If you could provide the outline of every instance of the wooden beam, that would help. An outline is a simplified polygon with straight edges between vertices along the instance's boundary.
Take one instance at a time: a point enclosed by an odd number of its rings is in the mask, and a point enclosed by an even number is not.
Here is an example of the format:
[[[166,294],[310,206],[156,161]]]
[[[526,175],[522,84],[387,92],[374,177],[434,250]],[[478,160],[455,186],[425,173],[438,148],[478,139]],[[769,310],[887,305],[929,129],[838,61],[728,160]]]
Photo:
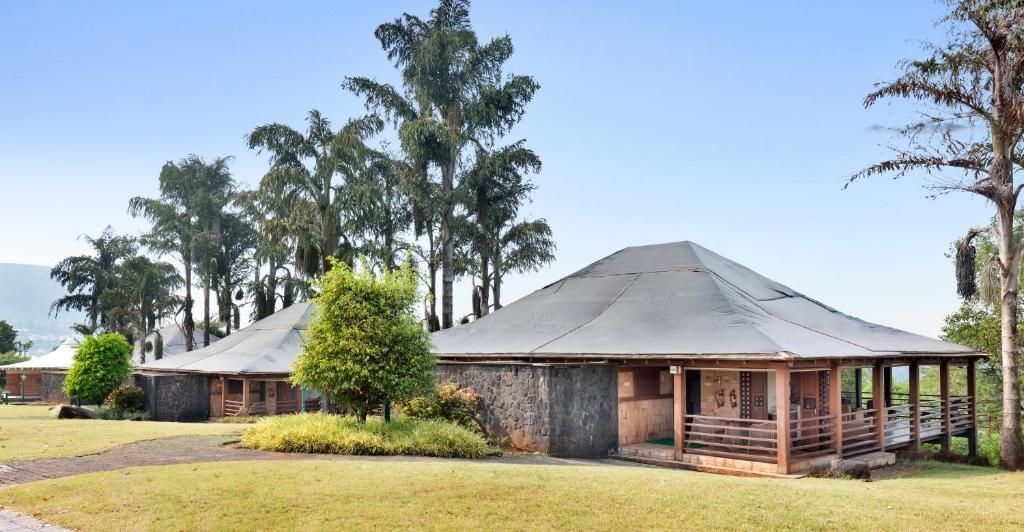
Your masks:
[[[250,398],[250,379],[247,377],[243,378],[242,403],[242,408],[240,414],[246,416],[249,414]]]
[[[909,364],[909,400],[911,407],[911,440],[909,444],[910,451],[916,453],[920,452],[921,429],[920,422],[921,415],[920,400],[920,366],[916,361]]]
[[[966,365],[967,392],[970,402],[969,409],[971,425],[967,432],[968,446],[968,456],[971,458],[977,458],[977,408],[976,385],[976,375],[975,360],[971,359]]]
[[[835,446],[837,457],[842,458],[843,452],[842,407],[842,388],[841,369],[838,364],[834,364],[829,371],[829,406],[832,417]]]
[[[223,375],[221,377],[220,375],[221,392],[220,409],[221,417],[226,417],[225,409],[226,405],[226,397],[228,389],[227,381]]]
[[[674,456],[675,460],[681,460],[685,449],[684,440],[685,408],[685,388],[684,369],[679,367],[677,372],[672,375],[673,379],[673,425],[674,447]]]
[[[942,361],[939,366],[940,372],[939,376],[940,384],[940,398],[942,402],[942,437],[940,441],[941,449],[942,453],[949,453],[952,446],[951,417],[950,387],[949,384],[949,365],[947,361]]]
[[[873,367],[872,378],[872,405],[876,412],[876,435],[880,451],[885,451],[885,425],[887,418],[887,405],[885,401],[884,384],[884,367],[881,361],[877,361]]]
[[[777,471],[781,474],[788,474],[790,469],[790,448],[791,444],[790,423],[790,372],[788,367],[779,367],[775,372],[777,442]]]

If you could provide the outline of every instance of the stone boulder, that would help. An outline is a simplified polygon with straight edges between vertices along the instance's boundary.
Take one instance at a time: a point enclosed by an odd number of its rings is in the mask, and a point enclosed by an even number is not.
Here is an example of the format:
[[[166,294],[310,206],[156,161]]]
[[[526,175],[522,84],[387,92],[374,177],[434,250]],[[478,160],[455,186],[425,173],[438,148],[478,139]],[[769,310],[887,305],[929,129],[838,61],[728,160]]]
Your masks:
[[[90,410],[69,405],[62,405],[58,413],[58,419],[99,419],[99,416],[94,412]]]

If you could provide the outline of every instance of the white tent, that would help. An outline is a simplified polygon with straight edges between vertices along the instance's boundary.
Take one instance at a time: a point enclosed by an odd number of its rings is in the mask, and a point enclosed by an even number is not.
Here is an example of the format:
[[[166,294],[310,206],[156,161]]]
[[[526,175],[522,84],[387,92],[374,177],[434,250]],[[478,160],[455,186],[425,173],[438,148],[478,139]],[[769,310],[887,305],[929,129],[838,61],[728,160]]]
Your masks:
[[[52,351],[43,355],[18,363],[2,366],[2,370],[66,370],[70,368],[72,364],[74,355],[78,345],[79,340],[73,336],[69,336],[63,340],[61,344]]]

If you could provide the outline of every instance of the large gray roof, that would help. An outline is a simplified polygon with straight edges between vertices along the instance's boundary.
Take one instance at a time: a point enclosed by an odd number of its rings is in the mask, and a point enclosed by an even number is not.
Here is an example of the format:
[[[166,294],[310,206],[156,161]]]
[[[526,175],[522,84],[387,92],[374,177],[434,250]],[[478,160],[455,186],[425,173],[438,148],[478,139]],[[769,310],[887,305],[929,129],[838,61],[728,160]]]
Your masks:
[[[186,347],[185,336],[182,326],[176,323],[158,329],[163,341],[163,348],[162,357],[174,356],[186,352]],[[193,340],[196,347],[202,346],[203,342],[203,333],[202,329],[197,328],[193,330]],[[133,351],[133,363],[138,364],[141,362],[141,353],[137,344]],[[146,342],[154,342],[156,337],[156,331],[147,335]],[[221,337],[211,333],[211,344],[219,340]],[[151,351],[146,353],[146,360],[152,360],[155,354]]]
[[[209,346],[138,366],[139,370],[178,371],[219,374],[290,374],[292,364],[301,351],[307,324],[312,307],[312,303],[297,303],[239,330]]]
[[[624,357],[658,356],[688,358],[744,357],[789,359],[796,358],[873,357],[912,354],[944,356],[974,354],[976,350],[853,318],[691,242],[683,242],[625,248],[478,320],[432,335],[439,356],[543,356],[566,357],[591,356]]]

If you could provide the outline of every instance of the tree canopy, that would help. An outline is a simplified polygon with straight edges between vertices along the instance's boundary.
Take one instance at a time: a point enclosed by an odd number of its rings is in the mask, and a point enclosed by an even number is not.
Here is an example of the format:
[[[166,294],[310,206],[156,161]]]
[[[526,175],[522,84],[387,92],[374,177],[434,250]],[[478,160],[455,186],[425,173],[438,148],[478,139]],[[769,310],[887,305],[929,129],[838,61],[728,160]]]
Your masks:
[[[108,333],[97,336],[87,336],[79,345],[73,358],[73,363],[66,376],[63,387],[66,396],[85,403],[101,404],[110,392],[122,384],[131,373],[132,365],[131,357],[132,346],[122,335],[114,333]]]

